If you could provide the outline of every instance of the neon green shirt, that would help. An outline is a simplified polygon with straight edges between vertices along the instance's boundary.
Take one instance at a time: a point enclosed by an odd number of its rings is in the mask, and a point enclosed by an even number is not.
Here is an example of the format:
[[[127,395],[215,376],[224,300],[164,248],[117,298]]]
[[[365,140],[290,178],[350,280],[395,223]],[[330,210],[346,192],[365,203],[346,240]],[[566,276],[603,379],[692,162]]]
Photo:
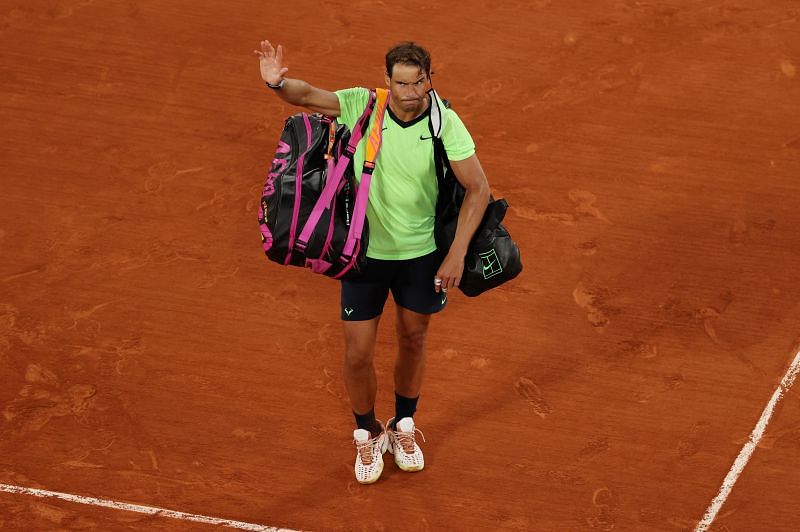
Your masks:
[[[433,231],[438,190],[431,137],[427,112],[411,122],[401,122],[387,107],[387,115],[384,120],[381,149],[371,181],[367,211],[369,234],[368,257],[387,260],[400,260],[421,257],[436,250]],[[475,154],[474,141],[455,111],[447,109],[441,137],[449,159],[453,161],[463,160]],[[365,88],[351,88],[336,92],[342,110],[338,121],[352,129],[364,110],[369,98],[369,90]],[[364,160],[365,142],[362,138],[354,158],[355,176],[360,179]]]

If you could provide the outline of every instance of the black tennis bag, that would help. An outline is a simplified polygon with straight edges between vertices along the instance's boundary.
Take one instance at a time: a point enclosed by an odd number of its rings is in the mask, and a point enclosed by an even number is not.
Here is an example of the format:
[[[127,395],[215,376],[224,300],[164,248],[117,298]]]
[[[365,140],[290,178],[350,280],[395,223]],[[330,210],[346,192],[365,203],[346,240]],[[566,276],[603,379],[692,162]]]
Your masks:
[[[363,137],[376,102],[375,93],[371,92],[369,101],[352,134],[346,126],[338,124],[331,118],[318,114],[299,113],[287,118],[262,194],[259,212],[259,221],[263,250],[269,259],[280,264],[309,268],[314,272],[338,279],[347,279],[357,276],[366,256],[368,244],[368,228],[365,213],[366,198],[358,199],[358,188],[365,188],[361,194],[368,194],[368,187],[360,187],[355,182],[352,159],[359,141]],[[364,209],[356,209],[359,202],[364,202]]]
[[[501,222],[508,208],[508,204],[505,199],[496,200],[492,197],[483,218],[470,243],[465,259],[465,265],[459,288],[465,295],[473,297],[513,279],[523,270],[519,248]],[[448,106],[446,101],[440,100],[435,92],[431,90],[431,108],[430,127],[434,145],[434,155],[439,193],[437,201],[435,226],[434,233],[437,247],[445,255],[449,250],[455,237],[459,213],[465,194],[465,190],[455,177],[440,136],[442,128],[441,116],[443,111],[441,105]]]

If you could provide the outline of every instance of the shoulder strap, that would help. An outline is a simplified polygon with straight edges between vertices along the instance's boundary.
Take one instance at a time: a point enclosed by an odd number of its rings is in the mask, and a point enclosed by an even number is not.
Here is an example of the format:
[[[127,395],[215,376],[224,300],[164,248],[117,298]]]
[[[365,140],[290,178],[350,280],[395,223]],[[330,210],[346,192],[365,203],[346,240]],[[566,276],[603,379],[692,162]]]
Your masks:
[[[302,251],[306,248],[307,244],[323,213],[330,208],[334,196],[350,162],[354,156],[356,149],[368,126],[369,119],[378,99],[375,91],[371,90],[365,108],[353,129],[347,147],[337,161],[332,158],[327,158],[327,168],[325,185],[297,240],[296,247]],[[331,131],[335,131],[335,123],[328,124]]]
[[[377,103],[377,96],[376,91],[370,89],[367,105],[358,120],[354,126],[346,151],[351,159],[352,158],[356,150],[358,144],[364,135],[368,126],[369,119]]]
[[[427,92],[430,100],[429,123],[429,130],[431,134],[434,150],[434,163],[439,189],[442,190],[445,176],[445,168],[449,163],[441,136],[444,128],[445,110],[450,107],[449,102],[441,99],[433,88]]]
[[[369,168],[369,174],[374,170],[375,162],[379,153],[382,142],[382,132],[386,108],[388,103],[389,91],[386,89],[376,89],[376,116],[369,134],[366,147],[365,162],[365,173]]]
[[[450,109],[449,101],[441,99],[436,91],[432,88],[427,92],[430,100],[429,125],[429,129],[432,137],[440,139],[443,131],[446,119],[445,109]]]
[[[335,278],[343,276],[355,264],[361,241],[368,199],[371,178],[382,142],[382,129],[390,92],[385,89],[376,89],[376,114],[367,141],[365,159],[363,170],[355,200],[352,219],[347,238],[340,260],[348,264]]]

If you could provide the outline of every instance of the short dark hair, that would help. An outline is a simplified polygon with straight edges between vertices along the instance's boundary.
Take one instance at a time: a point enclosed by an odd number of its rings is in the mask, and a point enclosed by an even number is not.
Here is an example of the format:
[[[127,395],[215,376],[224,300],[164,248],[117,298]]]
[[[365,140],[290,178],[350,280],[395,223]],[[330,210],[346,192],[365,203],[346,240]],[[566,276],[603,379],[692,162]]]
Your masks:
[[[414,65],[425,72],[430,79],[430,70],[431,60],[430,53],[424,48],[415,42],[407,41],[397,44],[388,50],[385,57],[386,69],[387,76],[391,77],[394,65],[399,63],[403,64]]]

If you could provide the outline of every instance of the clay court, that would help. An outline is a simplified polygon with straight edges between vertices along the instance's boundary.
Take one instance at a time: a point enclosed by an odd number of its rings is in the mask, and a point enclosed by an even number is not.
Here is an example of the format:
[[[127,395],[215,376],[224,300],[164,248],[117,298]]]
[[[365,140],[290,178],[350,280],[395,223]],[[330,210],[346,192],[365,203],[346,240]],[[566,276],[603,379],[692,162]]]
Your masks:
[[[585,531],[788,531],[800,529],[800,388],[791,388],[800,344],[800,4],[795,0],[623,0],[581,1],[343,2],[13,0],[0,8],[0,414],[0,530],[207,530],[239,524],[254,530],[486,530]],[[432,324],[426,380],[416,420],[425,435],[426,470],[403,474],[389,458],[379,483],[362,487],[353,479],[352,417],[341,377],[342,341],[336,281],[268,262],[261,251],[256,206],[285,116],[296,112],[263,86],[253,50],[264,37],[287,48],[289,75],[330,90],[354,86],[383,86],[383,54],[388,46],[411,37],[432,50],[434,84],[469,126],[494,193],[511,204],[505,223],[521,248],[525,269],[518,279],[475,299],[452,293],[449,308]],[[378,418],[393,416],[394,307],[389,303],[377,346]],[[733,471],[741,473],[712,520],[701,522]],[[133,504],[182,514],[130,512]],[[188,515],[218,518],[220,523],[191,521]],[[769,412],[762,438],[751,436]],[[748,464],[734,464],[751,443]],[[103,507],[94,499],[120,502],[121,508]]]

